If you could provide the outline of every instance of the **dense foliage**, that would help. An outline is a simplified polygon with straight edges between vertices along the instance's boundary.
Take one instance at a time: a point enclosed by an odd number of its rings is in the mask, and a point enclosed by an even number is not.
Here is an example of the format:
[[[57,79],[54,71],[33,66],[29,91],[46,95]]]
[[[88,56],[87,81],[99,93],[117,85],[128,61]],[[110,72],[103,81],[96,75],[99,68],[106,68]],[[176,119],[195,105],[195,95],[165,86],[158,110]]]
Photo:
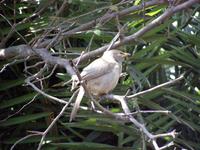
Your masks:
[[[133,55],[123,65],[123,71],[128,74],[121,78],[117,88],[112,92],[115,94],[124,95],[129,88],[131,95],[176,78],[184,73],[184,79],[181,81],[167,87],[164,87],[128,101],[129,108],[133,111],[152,110],[167,110],[171,112],[167,113],[138,113],[134,114],[135,118],[141,122],[143,122],[150,131],[155,134],[168,132],[174,130],[179,133],[175,139],[173,147],[180,149],[182,148],[200,150],[200,121],[199,117],[200,111],[200,77],[200,4],[196,5],[179,12],[175,14],[142,36],[129,43],[123,45],[118,48]],[[52,39],[60,34],[93,20],[105,14],[109,15],[112,12],[117,12],[135,5],[141,5],[142,0],[128,1],[110,0],[106,1],[100,0],[76,0],[60,1],[50,0],[26,1],[24,0],[18,1],[9,0],[0,2],[0,30],[1,48],[5,48],[22,44],[27,44],[32,46],[37,43],[40,43],[51,38],[53,44],[45,45],[52,55],[74,60],[82,51],[89,52],[111,42],[118,32],[120,27],[123,28],[121,38],[133,34],[155,19],[166,11],[167,7],[174,7],[166,3],[143,8],[123,17],[115,18],[103,23],[99,23],[94,27],[66,37],[64,36],[53,41]],[[24,82],[27,77],[38,72],[43,67],[44,63],[41,63],[36,66],[27,68],[42,60],[37,57],[31,57],[24,60],[16,58],[1,60],[0,63],[1,68],[10,63],[0,74],[0,148],[5,150],[10,148],[15,142],[29,134],[44,131],[59,113],[63,105],[50,100],[35,91]],[[75,122],[69,122],[69,117],[72,107],[68,107],[64,114],[50,131],[45,139],[46,144],[41,149],[105,149],[109,150],[122,149],[142,149],[142,146],[144,138],[139,130],[129,123],[125,123],[103,114],[99,114],[89,110],[79,109]],[[48,68],[42,76],[41,82],[35,82],[35,85],[45,92],[49,94],[68,101],[72,94],[70,90],[71,85],[66,82],[71,78],[62,67],[54,66],[48,66]],[[29,148],[36,149],[42,136],[33,136],[20,142],[15,148],[21,150]],[[100,104],[115,113],[123,111],[118,103],[104,99]],[[88,97],[84,97],[81,105],[89,108],[90,106]],[[162,145],[173,139],[167,137],[157,142]],[[92,60],[88,60],[79,65],[79,71]],[[152,149],[152,145],[146,141],[146,149]],[[60,9],[63,4],[64,10]]]

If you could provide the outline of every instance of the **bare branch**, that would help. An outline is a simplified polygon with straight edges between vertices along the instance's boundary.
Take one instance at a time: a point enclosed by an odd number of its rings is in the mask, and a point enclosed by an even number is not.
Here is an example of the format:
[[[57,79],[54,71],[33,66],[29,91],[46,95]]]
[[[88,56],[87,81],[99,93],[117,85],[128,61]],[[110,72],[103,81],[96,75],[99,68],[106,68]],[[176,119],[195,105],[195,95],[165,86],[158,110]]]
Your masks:
[[[128,117],[129,120],[145,134],[152,143],[153,147],[154,145],[155,150],[160,150],[160,149],[156,141],[157,138],[161,137],[172,136],[174,138],[175,138],[175,134],[178,134],[174,131],[170,132],[171,133],[166,133],[162,134],[154,135],[148,131],[144,124],[141,123],[136,120],[132,115],[127,115],[130,114],[131,114],[130,109],[129,109],[127,104],[126,101],[126,97],[124,96],[116,96],[115,94],[115,100],[116,100],[120,101],[122,108],[124,112]]]
[[[38,88],[32,83],[30,82],[30,78],[27,78],[25,82],[29,85],[36,91],[42,95],[50,99],[58,102],[63,104],[67,104],[69,103],[65,101],[56,97],[50,95],[46,93]]]
[[[2,49],[0,49],[0,60],[6,59],[14,57],[21,58],[25,58],[29,56],[36,56],[36,53],[34,51],[33,52],[31,48],[24,44],[16,46],[14,46]]]
[[[160,150],[162,150],[170,147],[174,145],[174,142],[173,141],[169,143],[164,146],[160,147]]]
[[[68,4],[68,0],[64,0],[61,6],[57,12],[56,13],[56,17],[61,15],[62,13],[65,9],[65,6],[66,8]]]
[[[151,30],[162,23],[163,22],[170,17],[175,13],[179,11],[189,7],[194,4],[199,2],[199,0],[191,0],[176,6],[168,9],[160,16],[144,27],[135,33],[129,36],[123,38],[123,40],[115,41],[111,47],[112,48],[116,48],[122,45],[127,44],[132,41],[134,41],[138,38],[142,36],[147,32]],[[0,49],[0,60],[18,55],[22,56],[22,57],[26,56],[35,55],[35,53],[29,48],[25,45],[20,45],[22,46],[17,46],[4,49]],[[83,61],[92,57],[94,57],[102,53],[107,49],[109,45],[105,45],[105,46],[99,48],[93,51],[87,53],[82,56],[81,61]],[[118,13],[120,14],[116,14],[116,11],[113,15],[113,17],[116,17],[116,15],[122,16],[133,11],[133,10],[142,9],[142,6],[136,6],[129,8],[120,12]],[[72,70],[74,70],[69,67],[69,62],[65,62],[65,64],[63,60],[60,60],[59,63],[62,67],[67,68],[67,70],[73,74],[74,74]],[[76,32],[76,30],[79,31],[86,28],[87,30],[88,25],[86,24],[85,23],[82,27],[81,25],[79,29],[76,28],[72,30],[66,32],[67,35],[67,32],[70,36],[70,32]],[[153,0],[146,4],[144,5],[146,6],[150,5],[148,6],[154,5],[159,3],[161,3],[155,0]],[[35,52],[40,51],[39,54],[40,56],[41,52],[41,49],[34,49]],[[79,57],[75,59],[72,61],[77,62],[79,60]],[[51,62],[54,64],[57,62],[55,61],[49,61],[50,64]],[[47,54],[47,51],[45,50],[44,49],[45,53]],[[90,23],[92,24],[96,23],[94,22],[95,23]],[[52,58],[53,56],[49,57]],[[52,59],[55,60],[55,59],[56,58]]]
[[[126,96],[126,99],[132,99],[138,96],[140,96],[148,93],[161,88],[164,87],[174,84],[177,82],[178,82],[183,79],[184,79],[184,74],[179,77],[175,79],[164,83],[154,87],[146,90],[144,91],[139,92],[135,94]],[[104,98],[115,100],[118,100],[118,98],[124,97],[120,95],[107,94],[109,95],[105,95],[101,97]]]
[[[153,91],[159,89],[163,87],[168,86],[180,81],[180,80],[184,79],[184,74],[179,77],[175,79],[164,83],[149,89],[144,91],[139,92],[135,94],[127,96],[127,99],[131,99],[135,97],[140,96]]]
[[[20,108],[19,110],[5,118],[6,119],[0,120],[0,124],[1,123],[16,115],[18,114],[26,107],[34,101],[38,95],[37,93],[32,99],[33,100],[31,100]]]
[[[28,135],[16,141],[10,149],[11,150],[13,150],[16,145],[21,142],[29,138],[34,136],[38,136],[40,134],[32,134]]]
[[[140,37],[142,36],[149,31],[158,26],[170,17],[177,12],[178,12],[191,6],[194,4],[199,2],[199,0],[189,0],[181,4],[174,7],[171,7],[166,10],[165,13],[164,13],[154,20],[148,24],[138,31],[131,35],[123,38],[122,40],[119,40],[114,43],[113,44],[111,48],[116,48],[120,46],[124,45],[136,40]],[[96,56],[102,53],[107,49],[109,45],[106,45],[97,49],[87,53],[83,55],[81,61],[83,61],[95,56]],[[75,62],[80,58],[76,58],[75,60],[74,58],[74,62]],[[146,4],[145,2],[145,6],[147,6]],[[152,0],[151,2],[153,2]]]
[[[45,138],[47,134],[51,129],[57,121],[63,114],[66,109],[72,101],[73,100],[75,95],[76,95],[78,91],[76,91],[76,93],[75,91],[69,100],[65,105],[60,112],[56,117],[51,123],[46,130],[42,133],[42,137],[38,146],[37,150],[40,150],[41,148]]]
[[[59,40],[59,41],[63,39],[63,37],[71,37],[69,36],[73,35],[78,32],[83,31],[90,29],[95,26],[99,23],[103,24],[103,23],[116,17],[117,16],[122,17],[127,15],[133,12],[134,11],[135,11],[143,9],[143,4],[135,6],[133,6],[131,7],[118,12],[112,12],[114,13],[107,14],[101,17],[87,23],[83,24],[82,25],[77,27],[62,34],[62,36],[60,36],[58,40]],[[152,0],[148,2],[145,2],[145,7],[153,6],[154,5],[163,4],[164,2],[165,1],[156,0]],[[44,47],[52,40],[47,40],[42,43],[36,46],[39,47]]]
[[[177,131],[176,133],[174,129],[172,132],[161,134],[154,135],[154,138],[165,137],[166,136],[170,136],[174,138],[176,137],[174,136],[178,134]]]
[[[162,23],[163,22],[170,17],[175,13],[179,11],[189,7],[194,4],[199,2],[199,0],[191,0],[171,8],[167,9],[165,13],[164,13],[153,21],[135,33],[129,36],[123,38],[123,40],[121,40],[114,42],[111,48],[116,48],[122,45],[127,44],[132,41],[134,41],[138,38],[142,36],[147,32],[151,30]],[[4,49],[0,49],[0,60],[3,59],[4,59],[18,55],[22,57],[26,56],[35,55],[36,55],[32,50],[25,45],[20,45],[22,46],[17,46]],[[105,45],[105,46],[99,48],[93,51],[87,53],[82,56],[81,61],[83,61],[90,58],[98,55],[102,53],[107,49],[109,45]],[[140,6],[134,6],[119,12],[112,13],[111,17],[121,16],[125,15],[135,10],[138,10],[143,8],[142,5],[138,5]],[[71,33],[72,33],[89,28],[88,24],[85,24],[81,26],[66,32],[65,34],[67,35]],[[157,0],[152,0],[152,1],[145,3],[146,8],[148,6],[159,4],[164,2],[162,2]],[[96,24],[96,22],[94,21],[90,23],[91,25]],[[75,62],[79,60],[79,56],[78,58],[74,59],[74,63]],[[99,21],[103,19],[101,18],[99,18]],[[33,49],[36,50],[37,52],[37,49]]]
[[[107,98],[109,99],[121,101],[120,102],[125,115],[129,117],[127,118],[137,127],[149,138],[152,143],[153,147],[154,145],[155,150],[161,150],[158,145],[156,141],[157,138],[163,137],[170,136],[174,138],[177,133],[176,134],[175,130],[171,132],[167,133],[154,135],[147,130],[145,126],[136,120],[131,114],[132,114],[126,102],[127,99],[131,99],[137,96],[141,96],[142,95],[150,92],[163,87],[166,86],[168,86],[177,82],[183,79],[184,79],[184,74],[182,75],[176,79],[167,82],[159,85],[150,89],[137,93],[133,95],[126,96],[114,95],[106,95],[102,98]],[[162,149],[163,149],[168,146],[171,146],[173,144],[171,143],[169,144],[167,144],[167,146],[163,146]]]
[[[56,65],[56,64],[66,69],[67,72],[71,75],[75,74],[70,64],[70,62],[66,59],[65,59],[59,57],[53,56],[46,50],[48,49],[43,48],[39,49],[35,48],[31,48],[30,46],[26,45],[18,45],[20,46],[15,46],[3,49],[0,49],[0,60],[10,58],[16,56],[18,56],[20,58],[24,58],[32,56],[39,56],[42,60],[51,65]]]
[[[23,62],[27,59],[14,59],[13,61],[3,65],[4,66],[0,69],[0,73],[4,72],[8,66],[10,66],[20,62]]]

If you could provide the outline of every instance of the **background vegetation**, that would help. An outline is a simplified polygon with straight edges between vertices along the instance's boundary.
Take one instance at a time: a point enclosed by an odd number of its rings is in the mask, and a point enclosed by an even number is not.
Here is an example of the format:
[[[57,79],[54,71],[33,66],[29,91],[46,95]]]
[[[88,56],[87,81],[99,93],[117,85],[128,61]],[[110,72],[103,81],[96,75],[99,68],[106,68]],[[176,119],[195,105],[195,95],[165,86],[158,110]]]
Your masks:
[[[143,35],[120,45],[119,49],[128,52],[133,55],[124,64],[123,68],[127,75],[121,78],[117,87],[112,93],[120,95],[124,95],[129,88],[131,90],[130,94],[134,94],[179,77],[184,73],[184,79],[171,86],[160,88],[156,90],[129,100],[128,105],[132,112],[137,112],[133,115],[139,122],[144,123],[147,129],[154,134],[169,132],[175,129],[178,134],[174,141],[174,145],[168,149],[178,148],[179,149],[183,148],[196,150],[200,149],[200,83],[200,5],[197,3],[189,7],[176,13],[159,23],[157,27],[151,29]],[[110,43],[120,30],[119,39],[123,40],[123,38],[136,33],[167,11],[167,9],[186,2],[183,0],[165,1],[160,1],[157,4],[147,7],[141,4],[146,0],[125,1],[115,0],[109,0],[105,1],[101,0],[49,0],[28,1],[4,0],[0,2],[0,37],[1,41],[0,45],[1,49],[24,44],[34,47],[38,47],[47,48],[52,55],[71,60],[75,59],[80,55],[83,50],[86,53]],[[24,137],[42,132],[49,126],[52,121],[61,111],[63,104],[51,100],[43,96],[37,92],[25,82],[26,78],[33,75],[41,70],[45,63],[40,57],[34,56],[23,58],[16,57],[1,59],[0,64],[2,69],[0,73],[0,149],[8,150],[18,140]],[[89,100],[86,96],[80,105],[85,106],[79,110],[78,114],[74,122],[69,122],[69,117],[72,107],[68,107],[61,118],[57,122],[49,132],[45,139],[46,144],[43,145],[42,149],[74,149],[78,150],[83,149],[105,149],[109,150],[130,149],[153,149],[151,143],[144,142],[145,138],[138,129],[130,123],[125,123],[107,115],[94,112],[83,108],[90,108]],[[71,85],[66,82],[71,78],[64,68],[49,64],[39,79],[32,82],[39,88],[46,93],[64,100],[68,101],[73,94],[70,90]],[[113,13],[117,13],[135,5],[143,7],[125,15],[117,16],[113,18],[109,18],[105,21],[97,20],[96,25],[72,34],[65,33],[96,19],[104,15],[107,16]],[[38,136],[32,136],[20,142],[14,149],[36,149],[42,137]],[[100,103],[106,108],[113,112],[118,113],[122,112],[121,106],[115,101],[105,100]],[[159,145],[163,145],[173,140],[171,137],[166,137],[157,141]],[[98,56],[94,55],[89,59],[79,64],[79,71],[92,60]],[[154,113],[142,113],[146,110],[154,110]],[[155,112],[155,110],[164,112]],[[44,43],[48,40],[48,44]]]

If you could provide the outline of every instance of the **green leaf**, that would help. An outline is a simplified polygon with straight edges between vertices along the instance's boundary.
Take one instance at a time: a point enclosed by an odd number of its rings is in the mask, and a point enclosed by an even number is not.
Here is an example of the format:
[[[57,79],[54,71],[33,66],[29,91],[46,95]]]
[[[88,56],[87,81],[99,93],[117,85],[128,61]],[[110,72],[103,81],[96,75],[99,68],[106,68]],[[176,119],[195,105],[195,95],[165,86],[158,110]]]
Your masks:
[[[1,82],[0,87],[0,91],[8,90],[10,88],[14,88],[12,87],[18,86],[24,83],[24,78],[19,78],[21,79],[13,80],[7,80],[9,81],[3,80],[5,81]]]
[[[29,94],[22,95],[22,96],[7,100],[3,100],[5,101],[1,100],[4,101],[0,103],[0,109],[1,109],[13,106],[19,104],[29,101],[37,94],[35,93],[27,93]]]
[[[105,144],[96,143],[92,142],[73,142],[69,143],[54,143],[56,144],[52,143],[51,145],[61,148],[69,148],[73,150],[92,150],[96,149],[100,150],[104,149],[102,150],[122,150],[126,149],[129,150],[133,149],[129,147],[121,148],[120,148],[113,146]]]
[[[1,123],[0,126],[2,127],[6,127],[14,125],[16,125],[28,122],[37,120],[38,119],[43,118],[50,115],[52,113],[46,112],[45,113],[41,113],[31,114],[23,116],[12,118],[11,118],[6,121]]]

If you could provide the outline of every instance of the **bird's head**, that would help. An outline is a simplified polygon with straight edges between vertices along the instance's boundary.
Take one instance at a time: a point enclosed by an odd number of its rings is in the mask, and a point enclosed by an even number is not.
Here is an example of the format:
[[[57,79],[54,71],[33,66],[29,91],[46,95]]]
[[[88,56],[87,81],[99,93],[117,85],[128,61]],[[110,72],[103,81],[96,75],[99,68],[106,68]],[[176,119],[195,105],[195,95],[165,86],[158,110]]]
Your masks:
[[[114,59],[114,61],[116,61],[120,63],[122,63],[126,57],[130,56],[130,54],[129,53],[121,52],[123,51],[112,49],[114,50],[105,51],[103,55],[103,57],[107,59],[107,60],[111,59],[109,60]]]

